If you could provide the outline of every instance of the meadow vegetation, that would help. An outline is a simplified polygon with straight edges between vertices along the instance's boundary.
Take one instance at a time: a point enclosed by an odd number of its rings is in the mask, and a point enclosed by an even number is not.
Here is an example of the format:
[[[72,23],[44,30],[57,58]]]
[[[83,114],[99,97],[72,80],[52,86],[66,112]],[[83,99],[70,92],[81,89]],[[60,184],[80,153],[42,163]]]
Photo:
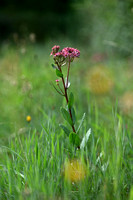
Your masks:
[[[76,60],[71,65],[71,72],[70,76],[71,86],[71,90],[75,96],[75,101],[74,105],[76,112],[76,130],[85,112],[86,114],[83,124],[79,132],[79,137],[83,138],[86,132],[91,128],[91,134],[84,149],[78,150],[70,144],[67,136],[59,126],[60,123],[64,122],[60,113],[60,105],[65,106],[65,100],[54,91],[50,84],[50,80],[54,83],[57,78],[51,66],[52,60],[50,56],[51,49],[55,42],[49,42],[42,45],[32,44],[20,45],[2,44],[0,52],[0,153],[0,199],[24,199],[35,200],[39,199],[60,200],[74,199],[89,200],[133,200],[133,181],[132,177],[133,173],[133,141],[132,137],[133,127],[133,86],[132,82],[133,78],[133,57],[124,58],[108,53],[104,54],[100,52],[91,53],[89,47],[76,46],[72,42],[68,41],[63,42],[59,41],[62,48],[66,46],[73,46],[78,48],[81,53],[80,59]],[[27,120],[27,116],[32,117]],[[69,126],[66,121],[65,125]]]

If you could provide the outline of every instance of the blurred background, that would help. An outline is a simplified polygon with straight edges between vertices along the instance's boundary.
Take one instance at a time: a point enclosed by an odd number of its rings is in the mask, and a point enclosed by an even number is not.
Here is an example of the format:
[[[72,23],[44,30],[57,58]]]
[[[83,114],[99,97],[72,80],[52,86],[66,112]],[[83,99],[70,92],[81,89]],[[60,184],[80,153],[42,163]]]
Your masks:
[[[54,114],[56,119],[61,105],[64,103],[62,98],[55,92],[49,83],[51,81],[55,82],[56,76],[51,66],[53,62],[52,58],[50,57],[51,49],[54,45],[60,45],[62,49],[66,46],[70,46],[77,48],[81,51],[81,58],[72,63],[71,74],[71,89],[75,94],[75,105],[78,110],[77,115],[77,119],[81,117],[84,112],[87,112],[88,120],[88,128],[94,125],[97,118],[96,114],[98,109],[100,123],[109,126],[112,118],[112,109],[116,106],[118,110],[125,118],[127,125],[132,124],[133,114],[133,20],[133,0],[57,0],[45,1],[25,0],[21,1],[15,0],[1,0],[0,3],[0,131],[1,142],[7,140],[10,134],[14,138],[14,134],[26,132],[29,127],[35,128],[40,132],[43,126],[50,118]],[[25,119],[29,114],[32,120],[29,124]],[[63,120],[59,115],[57,125]]]
[[[35,0],[25,0],[21,1],[13,0],[1,0],[0,5],[0,39],[1,41],[9,39],[17,40],[17,37],[27,37],[31,33],[35,33],[37,42],[47,41],[49,39],[56,39],[61,37],[68,38],[77,42],[83,45],[91,47],[91,51],[107,51],[122,54],[122,56],[128,56],[132,54],[133,50],[133,28],[132,24],[133,20],[133,0],[94,0],[96,1],[90,0],[53,0],[49,1]]]

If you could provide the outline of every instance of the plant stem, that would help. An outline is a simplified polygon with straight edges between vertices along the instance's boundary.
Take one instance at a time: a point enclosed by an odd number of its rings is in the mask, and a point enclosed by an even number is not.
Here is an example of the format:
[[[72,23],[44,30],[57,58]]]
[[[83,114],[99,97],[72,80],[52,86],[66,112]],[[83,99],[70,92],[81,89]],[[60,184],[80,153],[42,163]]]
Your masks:
[[[64,89],[64,95],[66,99],[67,104],[68,106],[69,99],[68,101],[67,87],[67,83],[65,87],[65,84],[64,77],[62,77],[62,81]],[[71,110],[72,109],[68,108],[70,116],[70,117],[72,121],[73,122]],[[76,133],[76,131],[73,123],[72,128],[74,133]],[[69,64],[68,68],[69,66],[67,77],[68,78],[70,66],[70,62]],[[62,72],[61,68],[59,65],[58,67],[59,69],[62,74]]]
[[[56,91],[59,93],[60,95],[64,96],[64,94],[63,91],[61,90],[61,92],[52,84],[52,82],[49,83],[53,86]],[[62,92],[62,93],[61,93]]]
[[[64,93],[59,84],[58,85],[58,86],[64,97]]]

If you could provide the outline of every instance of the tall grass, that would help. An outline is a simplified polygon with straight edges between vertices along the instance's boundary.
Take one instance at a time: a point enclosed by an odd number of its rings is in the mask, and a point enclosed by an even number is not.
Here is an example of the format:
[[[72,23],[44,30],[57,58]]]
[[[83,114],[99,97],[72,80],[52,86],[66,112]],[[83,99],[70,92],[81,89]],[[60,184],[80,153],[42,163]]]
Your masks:
[[[132,163],[131,153],[132,155],[131,132],[126,129],[122,117],[115,113],[111,118],[115,121],[110,125],[110,130],[97,124],[97,126],[92,126],[92,132],[87,145],[84,150],[76,152],[69,144],[69,142],[64,134],[57,126],[55,117],[51,118],[50,122],[45,125],[39,133],[35,130],[30,130],[21,135],[17,134],[15,138],[10,140],[9,147],[5,146],[1,146],[0,151],[2,161],[0,165],[0,198],[3,199],[74,199],[129,199],[129,193],[132,182]],[[78,183],[69,183],[64,178],[64,166],[65,160],[69,158],[72,159],[76,157],[77,159],[82,158],[86,163],[89,175]],[[83,129],[84,129],[88,126],[86,121]],[[84,135],[84,130],[81,134]]]
[[[52,72],[50,69],[49,59],[47,59],[47,49],[40,49],[44,52],[44,56],[38,49],[27,49],[27,54],[19,55],[17,59],[13,56],[19,53],[18,49],[11,52],[5,53],[1,60],[1,88],[0,92],[2,97],[0,107],[2,111],[0,115],[0,123],[1,128],[0,133],[1,144],[0,149],[0,199],[27,199],[31,200],[44,199],[58,199],[104,200],[132,200],[133,194],[132,183],[132,174],[133,170],[132,163],[132,112],[130,116],[122,114],[119,104],[116,100],[124,90],[120,82],[115,82],[116,85],[111,94],[97,97],[88,91],[89,85],[86,76],[88,69],[92,65],[88,58],[84,61],[82,57],[80,62],[73,65],[71,71],[71,77],[72,85],[72,90],[76,90],[75,95],[77,98],[75,101],[77,120],[77,126],[84,112],[86,112],[86,117],[82,128],[79,133],[81,139],[90,127],[92,131],[87,144],[83,150],[77,150],[70,145],[67,137],[58,125],[62,120],[59,111],[59,105],[64,103],[60,97],[53,92],[49,85],[49,80],[54,80]],[[69,170],[66,172],[65,164],[69,160],[73,159],[82,160],[87,170],[86,175],[83,180],[76,182],[68,181],[65,177],[65,173],[70,174]],[[126,77],[122,74],[126,71],[116,62],[112,61],[105,63],[115,71],[114,80],[120,75],[121,80],[127,81]],[[27,90],[23,90],[23,84],[27,84],[27,82],[31,84],[31,88]],[[26,123],[26,117],[29,113],[32,118],[30,123]],[[16,84],[9,83],[10,79],[16,80]],[[38,57],[34,57],[37,52]],[[126,65],[124,61],[122,66]],[[10,70],[11,64],[13,64]]]

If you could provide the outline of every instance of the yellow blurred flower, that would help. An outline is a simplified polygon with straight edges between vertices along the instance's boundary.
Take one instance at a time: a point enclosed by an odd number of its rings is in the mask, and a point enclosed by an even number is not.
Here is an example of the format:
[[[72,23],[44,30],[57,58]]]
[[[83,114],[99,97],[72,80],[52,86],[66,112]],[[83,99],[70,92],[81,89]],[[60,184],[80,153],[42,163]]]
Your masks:
[[[79,160],[72,160],[70,161],[66,161],[65,163],[65,167],[64,172],[65,180],[72,182],[78,182],[82,180],[86,177],[87,171],[87,169],[85,163],[84,163]]]
[[[120,103],[120,107],[123,113],[128,114],[133,112],[133,92],[131,91],[132,92],[127,92],[121,97],[119,101]]]
[[[31,116],[28,115],[26,118],[26,121],[29,122],[31,121]]]
[[[113,86],[113,79],[111,73],[106,67],[102,66],[97,66],[99,67],[94,67],[93,69],[89,71],[89,73],[87,77],[87,87],[89,84],[89,87],[90,91],[94,94],[100,95],[105,94],[111,91],[111,90]],[[88,80],[89,78],[89,82]]]

